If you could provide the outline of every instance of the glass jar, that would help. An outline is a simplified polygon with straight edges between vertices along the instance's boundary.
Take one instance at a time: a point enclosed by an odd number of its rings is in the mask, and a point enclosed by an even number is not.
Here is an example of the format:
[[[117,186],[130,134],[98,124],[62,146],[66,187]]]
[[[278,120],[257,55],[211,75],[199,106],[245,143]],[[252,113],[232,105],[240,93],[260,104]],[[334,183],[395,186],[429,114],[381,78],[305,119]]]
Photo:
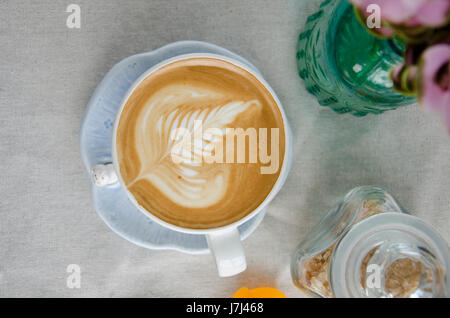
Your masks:
[[[304,291],[319,297],[444,297],[450,295],[450,280],[446,278],[450,263],[450,257],[447,243],[434,229],[419,219],[408,214],[389,193],[379,187],[365,186],[353,189],[333,207],[333,208],[299,245],[292,258],[291,273],[295,285]]]
[[[327,0],[322,3],[319,11],[308,17],[304,30],[299,37],[297,57],[297,61],[300,77],[304,80],[307,90],[317,98],[320,105],[328,106],[338,113],[345,113],[350,112],[356,116],[363,116],[369,113],[379,114],[385,111],[415,102],[414,98],[404,96],[393,90],[393,83],[389,75],[391,68],[403,61],[404,43],[397,39],[391,40],[380,39],[371,35],[355,16],[353,7],[347,0]]]

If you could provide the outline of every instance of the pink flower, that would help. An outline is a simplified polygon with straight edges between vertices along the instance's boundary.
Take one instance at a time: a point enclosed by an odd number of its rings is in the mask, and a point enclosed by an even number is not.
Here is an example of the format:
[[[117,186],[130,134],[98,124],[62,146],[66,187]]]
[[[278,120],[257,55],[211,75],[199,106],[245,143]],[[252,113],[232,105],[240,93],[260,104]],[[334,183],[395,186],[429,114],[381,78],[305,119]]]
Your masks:
[[[443,43],[432,46],[424,51],[419,62],[419,78],[418,95],[421,105],[426,109],[442,114],[448,131],[450,134],[450,45]]]
[[[402,33],[406,27],[415,36],[414,31],[424,33],[423,29],[436,28],[444,26],[450,22],[450,0],[349,0],[355,5],[358,10],[360,15],[367,17],[371,13],[366,11],[369,6],[374,4],[380,6],[381,12],[382,27],[377,30],[371,30],[385,36],[392,36],[398,33]],[[407,33],[406,36],[410,37],[412,35]]]
[[[392,69],[391,74],[394,84],[394,88],[405,95],[417,96],[421,105],[428,110],[442,114],[447,128],[450,134],[450,0],[350,0],[355,6],[357,16],[365,24],[364,18],[373,13],[367,10],[369,6],[374,4],[379,6],[381,17],[381,28],[374,30],[368,30],[379,36],[388,37],[397,36],[408,42],[404,63],[399,65]]]

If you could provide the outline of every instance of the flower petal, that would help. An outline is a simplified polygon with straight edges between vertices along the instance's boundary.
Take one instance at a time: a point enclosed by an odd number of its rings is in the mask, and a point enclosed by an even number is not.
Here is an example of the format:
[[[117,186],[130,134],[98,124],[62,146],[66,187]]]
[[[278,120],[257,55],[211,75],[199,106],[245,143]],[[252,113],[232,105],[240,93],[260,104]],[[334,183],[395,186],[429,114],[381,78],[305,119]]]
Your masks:
[[[418,27],[422,26],[431,27],[436,27],[444,25],[450,21],[450,0],[349,0],[363,12],[365,16],[368,16],[367,8],[374,4],[379,6],[381,10],[381,19],[391,24],[400,26],[401,25],[412,27]]]
[[[441,71],[450,73],[450,66],[443,70],[442,68],[450,64],[450,45],[446,44],[438,44],[427,49],[423,54],[419,65],[420,71],[420,77],[419,98],[420,102],[425,109],[441,113],[444,117],[444,120],[448,130],[450,131],[450,87],[447,85],[441,85],[438,80]],[[449,74],[444,74],[443,78],[448,78]]]
[[[419,10],[428,0],[394,0],[396,1],[388,0],[351,0],[352,3],[359,7],[362,11],[367,12],[368,6],[374,4],[379,6],[381,10],[381,18],[391,23],[397,24],[401,24],[405,23],[416,15]]]
[[[420,24],[425,25],[431,27],[436,27],[444,25],[449,20],[450,4],[450,0],[430,0],[422,6],[417,12],[415,18]]]

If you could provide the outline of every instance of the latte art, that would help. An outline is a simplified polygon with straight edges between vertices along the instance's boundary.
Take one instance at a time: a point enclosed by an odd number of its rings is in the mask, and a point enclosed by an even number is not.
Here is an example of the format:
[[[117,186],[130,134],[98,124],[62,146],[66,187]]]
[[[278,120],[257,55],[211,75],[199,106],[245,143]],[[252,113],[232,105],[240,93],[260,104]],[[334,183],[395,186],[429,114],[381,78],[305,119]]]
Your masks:
[[[141,206],[164,221],[183,227],[194,228],[215,228],[234,222],[254,210],[267,196],[278,178],[279,172],[267,176],[260,173],[261,163],[231,163],[217,161],[209,163],[201,159],[220,155],[216,142],[225,140],[227,129],[234,128],[250,129],[275,128],[283,131],[282,117],[271,94],[248,72],[230,63],[210,58],[193,58],[172,63],[151,74],[140,84],[127,101],[119,121],[116,138],[117,155],[122,179],[130,192]],[[281,154],[280,163],[284,156],[284,130],[276,141],[276,152]],[[188,141],[189,149],[179,146],[186,136],[193,137]],[[207,134],[199,133],[199,122],[202,130]],[[244,149],[250,155],[248,144]],[[229,151],[224,148],[223,156]]]
[[[127,186],[131,186],[138,181],[145,179],[151,183],[157,188],[168,198],[177,204],[189,208],[201,208],[210,206],[222,199],[227,190],[229,177],[229,169],[225,166],[199,164],[192,160],[185,160],[180,163],[175,163],[171,156],[175,143],[171,135],[176,129],[183,128],[194,134],[196,121],[202,121],[206,127],[223,129],[234,121],[238,115],[246,111],[261,112],[261,105],[257,100],[247,101],[234,101],[226,103],[227,96],[222,92],[191,85],[170,85],[157,92],[149,98],[142,109],[142,115],[138,118],[134,128],[137,157],[141,163],[139,173]],[[194,151],[193,155],[202,155],[209,142],[204,140],[199,140],[200,144]]]

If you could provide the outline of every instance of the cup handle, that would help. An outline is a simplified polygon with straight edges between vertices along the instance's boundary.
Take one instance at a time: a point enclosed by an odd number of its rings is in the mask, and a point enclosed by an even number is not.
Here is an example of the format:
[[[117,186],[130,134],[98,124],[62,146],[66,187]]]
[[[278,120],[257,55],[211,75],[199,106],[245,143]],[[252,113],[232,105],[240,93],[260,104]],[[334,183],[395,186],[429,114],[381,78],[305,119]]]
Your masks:
[[[91,169],[91,176],[96,186],[101,187],[103,187],[115,184],[118,182],[118,178],[116,174],[112,163],[108,163],[101,165],[97,165]]]
[[[215,259],[219,274],[220,277],[228,277],[236,275],[244,271],[247,266],[244,251],[238,229],[233,227],[233,229],[220,231],[209,234],[206,235],[208,245]]]

